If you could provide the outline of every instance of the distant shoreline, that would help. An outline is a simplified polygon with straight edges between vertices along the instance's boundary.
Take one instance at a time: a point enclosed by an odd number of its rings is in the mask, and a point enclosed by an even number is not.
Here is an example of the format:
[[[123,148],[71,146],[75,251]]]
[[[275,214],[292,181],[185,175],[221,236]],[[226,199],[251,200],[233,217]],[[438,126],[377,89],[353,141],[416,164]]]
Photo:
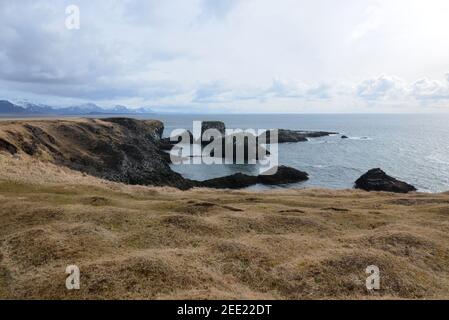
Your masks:
[[[28,120],[26,119],[35,120],[45,120],[50,119],[54,120],[61,119],[69,119],[92,118],[101,118],[120,117],[135,118],[136,114],[124,114],[110,113],[112,114],[106,113],[100,113],[98,114],[69,114],[65,115],[51,114],[26,114],[22,115],[16,114],[0,114],[0,121],[21,120]],[[152,113],[138,115],[145,116],[154,116],[158,114]]]

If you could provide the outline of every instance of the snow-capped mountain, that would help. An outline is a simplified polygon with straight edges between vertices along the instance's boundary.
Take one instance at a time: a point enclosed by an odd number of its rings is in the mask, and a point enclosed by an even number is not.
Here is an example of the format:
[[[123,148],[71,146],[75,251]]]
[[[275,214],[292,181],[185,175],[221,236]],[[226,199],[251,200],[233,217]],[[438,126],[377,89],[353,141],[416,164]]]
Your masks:
[[[121,114],[125,115],[130,114],[146,114],[155,113],[149,108],[143,107],[135,109],[120,105],[117,105],[110,108],[101,107],[93,103],[89,103],[65,107],[57,107],[26,101],[14,101],[14,103],[4,100],[0,101],[0,113],[7,114],[31,114],[54,115],[83,115],[106,114]]]
[[[0,114],[23,114],[27,112],[23,107],[15,105],[9,101],[5,100],[0,100]]]

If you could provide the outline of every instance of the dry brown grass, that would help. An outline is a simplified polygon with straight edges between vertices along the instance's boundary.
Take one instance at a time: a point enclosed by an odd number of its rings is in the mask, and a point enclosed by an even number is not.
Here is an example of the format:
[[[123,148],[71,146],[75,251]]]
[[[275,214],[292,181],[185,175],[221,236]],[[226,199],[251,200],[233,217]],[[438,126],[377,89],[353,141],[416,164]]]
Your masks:
[[[173,189],[130,186],[105,181],[60,167],[30,159],[16,158],[5,154],[0,156],[0,298],[89,299],[103,298],[136,299],[173,299],[178,298],[201,299],[296,299],[449,298],[449,194],[420,194],[398,195],[357,191],[297,190],[260,192],[196,189],[185,192]],[[375,264],[381,269],[381,291],[369,293],[365,287],[365,267]],[[74,263],[81,268],[81,290],[69,292],[65,287],[65,267]]]

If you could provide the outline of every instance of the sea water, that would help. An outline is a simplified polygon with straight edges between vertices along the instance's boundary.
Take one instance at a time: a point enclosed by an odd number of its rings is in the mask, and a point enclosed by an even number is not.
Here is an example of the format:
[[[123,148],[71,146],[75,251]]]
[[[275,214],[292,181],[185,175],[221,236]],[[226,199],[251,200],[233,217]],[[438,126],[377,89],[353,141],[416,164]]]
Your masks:
[[[214,115],[156,114],[147,117],[162,120],[165,125],[164,135],[168,136],[173,129],[183,128],[191,130],[193,120],[219,120],[224,122],[228,128],[243,129],[253,128],[258,129],[286,129],[328,131],[333,131],[346,135],[350,139],[341,139],[341,135],[312,139],[307,142],[279,144],[279,163],[307,172],[311,178],[306,182],[275,187],[257,186],[251,188],[297,188],[312,187],[341,189],[352,188],[355,180],[371,168],[381,168],[390,175],[414,185],[422,192],[440,192],[449,190],[449,114],[310,114],[276,114]],[[228,175],[239,172],[250,174],[257,174],[257,169],[250,165],[179,165],[171,167],[187,178],[199,180],[203,180]]]

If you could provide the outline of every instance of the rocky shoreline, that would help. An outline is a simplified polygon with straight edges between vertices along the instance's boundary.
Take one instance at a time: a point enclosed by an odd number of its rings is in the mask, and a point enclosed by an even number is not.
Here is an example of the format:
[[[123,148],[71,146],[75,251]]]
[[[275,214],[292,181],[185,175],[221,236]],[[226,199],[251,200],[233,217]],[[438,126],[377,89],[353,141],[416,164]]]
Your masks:
[[[252,176],[240,173],[238,173],[228,176],[208,180],[200,182],[198,186],[219,189],[239,189],[244,188],[258,184],[271,185],[277,185],[295,183],[308,180],[308,173],[284,166],[279,166],[277,169],[275,174],[271,175],[264,175]]]
[[[245,188],[256,184],[279,185],[301,182],[308,180],[308,174],[290,167],[278,166],[276,174],[252,176],[239,173],[234,175],[201,181],[187,179],[171,169],[169,156],[166,151],[171,149],[174,143],[163,137],[164,127],[162,122],[155,120],[139,120],[128,118],[107,118],[102,119],[3,121],[0,126],[0,150],[16,157],[30,157],[60,165],[94,176],[113,181],[134,185],[169,186],[184,190],[196,187],[204,187],[222,189],[236,189]],[[355,187],[368,191],[408,192],[417,190],[412,186],[388,176],[379,169],[370,171],[355,182]],[[321,131],[316,132],[279,129],[278,143],[303,142],[310,138],[328,136],[336,133]],[[203,123],[201,132],[213,128],[222,133],[226,128],[224,123],[217,121]]]

